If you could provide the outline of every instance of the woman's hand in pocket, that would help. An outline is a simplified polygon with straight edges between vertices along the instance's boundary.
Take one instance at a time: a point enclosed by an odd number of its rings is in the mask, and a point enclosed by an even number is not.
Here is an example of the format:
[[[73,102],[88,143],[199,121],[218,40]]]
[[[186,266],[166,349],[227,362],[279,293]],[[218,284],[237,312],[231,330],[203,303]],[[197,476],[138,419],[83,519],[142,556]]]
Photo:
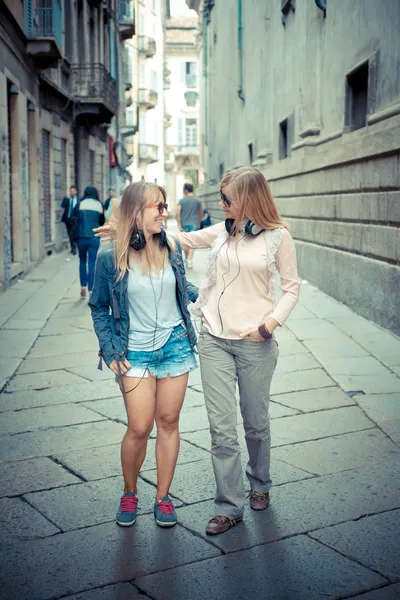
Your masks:
[[[241,339],[246,339],[246,338],[256,342],[262,342],[265,340],[264,339],[257,328],[250,328],[240,334]]]
[[[117,375],[121,375],[120,374],[124,375],[131,367],[131,366],[128,360],[124,359],[123,361],[118,361],[115,359],[110,363],[109,367],[111,371]],[[119,362],[119,367],[118,365]]]

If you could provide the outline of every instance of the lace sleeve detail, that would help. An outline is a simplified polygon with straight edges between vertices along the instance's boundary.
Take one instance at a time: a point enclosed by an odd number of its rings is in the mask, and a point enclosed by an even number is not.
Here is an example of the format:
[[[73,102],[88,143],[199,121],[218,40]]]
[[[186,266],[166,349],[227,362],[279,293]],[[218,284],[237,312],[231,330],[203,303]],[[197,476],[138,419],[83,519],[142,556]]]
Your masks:
[[[267,230],[265,232],[265,241],[267,260],[267,267],[269,278],[267,297],[272,301],[274,309],[276,307],[282,294],[280,286],[280,278],[276,263],[275,256],[281,244],[283,237],[283,233],[281,229]]]
[[[213,245],[207,258],[205,270],[205,281],[199,286],[198,297],[197,301],[192,305],[190,307],[190,311],[194,316],[201,317],[202,313],[201,309],[207,304],[212,288],[216,283],[216,266],[218,253],[224,243],[228,237],[228,233],[224,230],[219,233]]]

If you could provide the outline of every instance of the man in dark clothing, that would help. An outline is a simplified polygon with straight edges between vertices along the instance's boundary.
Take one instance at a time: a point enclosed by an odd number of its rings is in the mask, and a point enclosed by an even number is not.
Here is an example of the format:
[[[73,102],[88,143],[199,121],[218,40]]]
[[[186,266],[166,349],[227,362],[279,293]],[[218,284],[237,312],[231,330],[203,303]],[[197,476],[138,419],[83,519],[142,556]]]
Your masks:
[[[104,205],[104,214],[106,214],[110,204],[116,196],[114,189],[110,188],[108,191],[108,197],[105,202]]]
[[[203,212],[201,201],[193,194],[193,185],[190,183],[184,183],[184,197],[179,201],[176,213],[176,217],[178,224],[180,230],[188,232],[195,231],[200,228]],[[194,251],[191,249],[186,252],[186,261],[188,269],[193,267],[193,257]]]
[[[76,245],[77,233],[73,216],[74,211],[75,207],[79,204],[78,193],[76,186],[70,186],[70,197],[66,196],[62,201],[61,207],[64,211],[62,216],[61,221],[65,223],[70,243],[71,249],[71,254],[76,254]]]

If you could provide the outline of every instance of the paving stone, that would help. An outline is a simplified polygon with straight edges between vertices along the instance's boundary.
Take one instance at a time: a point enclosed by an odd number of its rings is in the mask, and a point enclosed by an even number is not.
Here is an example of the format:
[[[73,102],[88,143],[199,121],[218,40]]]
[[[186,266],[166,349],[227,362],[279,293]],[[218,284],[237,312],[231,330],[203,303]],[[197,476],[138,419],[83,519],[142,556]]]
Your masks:
[[[300,413],[297,410],[283,406],[271,400],[269,410],[271,419],[280,418],[286,416],[292,416]],[[277,396],[277,398],[280,397],[281,396]]]
[[[336,337],[341,338],[343,334],[337,327],[328,321],[323,319],[315,318],[314,319],[300,320],[296,320],[292,319],[287,323],[287,327],[301,340],[319,339],[330,340]]]
[[[5,386],[18,368],[21,363],[22,358],[0,358],[0,391]]]
[[[243,524],[233,528],[221,536],[212,537],[213,543],[226,552],[230,552],[270,542],[285,537],[327,527],[343,522],[356,519],[365,515],[400,508],[400,490],[398,484],[400,476],[400,463],[387,462],[338,473],[304,480],[272,488],[271,504],[267,511],[255,512],[246,506]],[[209,519],[215,515],[214,501],[207,501],[179,508],[177,512],[180,523],[202,536],[206,536],[205,527]]]
[[[81,481],[62,467],[46,457],[35,458],[35,459],[6,463],[0,463],[0,496],[7,496],[20,495],[24,493],[68,485]]]
[[[209,428],[209,423],[205,406],[191,407],[186,407],[184,405],[180,415],[179,426],[181,434],[188,431],[194,431],[202,429]]]
[[[306,414],[301,414],[291,417],[287,417],[280,419],[275,419],[271,421],[271,426],[272,446],[279,446],[328,437],[344,433],[366,429],[370,429],[374,427],[374,423],[368,419],[358,407],[354,406],[335,409]]]
[[[400,582],[400,538],[399,534],[400,522],[400,510],[393,510],[382,514],[366,517],[355,522],[352,521],[317,531],[313,531],[310,535],[324,544],[371,569],[380,573],[392,582]]]
[[[306,297],[307,292],[305,290],[304,285],[301,292],[303,299],[303,303],[306,302],[307,306],[317,317],[326,319],[331,318],[353,318],[357,315],[349,308],[343,304],[328,296],[319,290],[317,291],[319,292]]]
[[[139,597],[143,600],[146,598],[137,589],[133,584],[127,583],[118,583],[118,584],[90,590],[85,592],[82,592],[72,596],[64,596],[65,600],[128,600],[131,598],[135,598]]]
[[[44,320],[15,319],[9,319],[2,327],[3,330],[41,330],[45,325],[46,321]]]
[[[321,361],[325,369],[332,375],[386,375],[390,373],[378,360],[371,356],[336,358],[337,357],[332,358],[324,356]]]
[[[95,351],[98,345],[97,339],[94,332],[84,332],[86,333],[67,334],[60,336],[39,337],[29,354],[29,358],[37,358],[54,356],[77,352]]]
[[[152,515],[144,515],[130,528],[119,528],[114,522],[66,533],[43,540],[30,541],[23,544],[7,544],[0,547],[0,562],[1,568],[0,587],[3,591],[3,600],[31,600],[36,597],[45,600],[76,593],[93,587],[131,580],[138,576],[219,555],[219,551],[209,543],[193,535],[179,525],[168,531],[156,526]]]
[[[216,485],[211,460],[210,454],[208,459],[193,463],[177,465],[171,487],[171,494],[183,501],[184,503],[189,504],[215,498]],[[271,476],[274,485],[281,485],[288,482],[299,481],[313,476],[310,473],[296,468],[274,458],[271,462]],[[246,490],[250,490],[250,485],[245,475],[245,471],[248,459],[247,452],[242,452],[242,467]],[[157,481],[157,475],[156,471],[143,471],[143,478],[148,481],[156,485]]]
[[[334,318],[336,326],[340,329],[346,334],[352,336],[350,337],[359,336],[365,334],[373,336],[383,332],[384,330],[376,324],[354,313],[352,316],[344,317],[342,316],[340,319]],[[327,320],[331,320],[333,317],[327,316],[326,317]]]
[[[0,436],[0,461],[15,460],[32,457],[52,455],[56,452],[63,453],[84,448],[103,446],[106,439],[108,445],[121,440],[125,431],[125,425],[109,421],[100,421],[92,423],[60,427],[43,431],[39,430],[11,436]]]
[[[315,319],[316,315],[308,309],[300,302],[298,302],[295,307],[291,313],[289,318],[287,322],[290,322],[291,319],[297,320],[304,319]]]
[[[69,372],[79,376],[90,381],[97,381],[109,379],[115,381],[115,374],[103,364],[103,369],[101,370],[97,369],[97,365],[93,359],[90,365],[76,367],[72,367],[68,368]]]
[[[18,370],[18,374],[33,373],[63,369],[67,369],[70,367],[88,366],[97,365],[98,358],[95,351],[89,352],[81,352],[72,354],[68,354],[46,358],[39,358],[35,359],[29,358],[25,359],[21,364]]]
[[[312,369],[299,372],[289,373],[285,373],[285,375],[280,377],[279,376],[273,377],[271,385],[271,395],[280,394],[303,390],[326,387],[334,385],[333,380],[321,369]]]
[[[400,378],[389,372],[384,375],[362,375],[358,376],[342,375],[332,375],[333,379],[337,382],[344,391],[362,391],[368,394],[380,394],[400,392]]]
[[[309,390],[272,396],[272,400],[303,412],[312,412],[316,411],[336,408],[346,406],[355,405],[355,401],[348,396],[338,387],[325,387],[327,388]]]
[[[43,328],[40,335],[43,336],[48,336],[78,333],[80,332],[93,330],[93,322],[90,314],[83,317],[73,317],[58,319],[52,317]]]
[[[279,357],[293,355],[297,355],[303,353],[308,353],[309,351],[301,342],[297,341],[280,342],[278,337],[279,347]]]
[[[165,600],[165,589],[174,600],[208,600],[212,599],[225,600],[241,600],[253,598],[268,598],[268,600],[324,600],[328,598],[343,598],[345,593],[359,593],[383,584],[387,581],[378,575],[304,536],[285,540],[195,564],[190,564],[160,573],[138,578],[135,582],[137,586],[155,600]]]
[[[391,369],[396,375],[400,377],[400,366],[398,367],[391,367]]]
[[[355,396],[354,398],[371,419],[391,437],[395,443],[400,443],[400,394],[382,394],[359,396]]]
[[[0,358],[24,358],[28,353],[39,333],[39,330],[0,330]]]
[[[122,475],[85,483],[24,495],[28,502],[42,514],[53,522],[63,531],[68,531],[115,520],[115,516],[119,501],[123,491],[123,479]],[[145,514],[152,513],[156,494],[156,487],[139,478],[138,485],[138,514]],[[182,502],[176,501],[176,506],[180,506]]]
[[[59,532],[58,529],[38,512],[23,500],[19,498],[2,498],[0,501],[0,544],[13,543],[36,538],[51,536]]]
[[[350,599],[353,600],[398,600],[400,597],[400,584],[395,584],[393,585],[389,585],[367,593],[360,596],[358,595]]]
[[[358,343],[349,337],[343,334],[341,337],[336,337],[329,340],[329,344],[326,340],[313,339],[315,340],[304,340],[304,346],[306,347],[306,351],[310,351],[321,363],[324,357],[332,358],[336,357],[340,358],[349,357],[368,356],[370,353]]]
[[[115,397],[119,390],[114,381],[104,381],[69,385],[57,387],[56,391],[52,389],[47,389],[38,391],[26,390],[20,392],[6,393],[0,394],[0,412],[5,411],[53,405],[57,405],[74,402],[82,402],[94,399],[108,398]]]
[[[67,404],[59,406],[54,406],[35,408],[12,412],[4,412],[0,421],[0,435],[6,434],[11,435],[43,429],[66,426],[103,420],[103,417],[87,409],[83,406],[76,404]]]
[[[84,382],[83,378],[63,370],[54,370],[56,371],[41,372],[30,374],[16,375],[7,387],[7,391],[11,392],[31,389],[34,390],[39,390],[52,387],[56,387],[64,385],[78,384]]]
[[[400,450],[378,429],[357,432],[331,437],[316,441],[306,442],[292,446],[276,447],[274,456],[292,465],[310,472],[321,475],[345,470],[395,459],[397,455],[400,462]]]
[[[112,445],[99,447],[91,449],[90,453],[85,450],[73,451],[68,453],[62,454],[55,452],[53,456],[69,469],[88,480],[94,480],[114,476],[121,473],[120,447],[120,443]],[[191,463],[208,458],[208,453],[203,449],[198,448],[181,439],[180,451],[178,457],[178,464]],[[142,466],[141,472],[156,468],[155,451],[155,439],[149,439],[147,447],[147,452],[145,460]]]
[[[391,334],[390,332],[383,330],[378,334],[370,334],[362,332],[353,334],[354,337],[360,345],[364,347],[368,352],[376,357],[387,366],[400,366],[400,338]]]
[[[190,387],[187,387],[185,395],[184,403],[183,408],[199,407],[197,406],[203,407],[205,406],[204,397],[203,393],[195,390]]]
[[[275,378],[277,374],[293,372],[307,370],[320,368],[320,364],[313,358],[311,354],[307,353],[302,353],[304,354],[284,356],[279,358],[275,372]]]
[[[90,315],[90,309],[88,306],[87,300],[82,299],[78,296],[79,292],[77,290],[77,298],[75,302],[60,303],[52,314],[53,319],[78,318],[84,318]]]
[[[200,385],[202,384],[200,367],[190,372],[188,381],[188,385]]]
[[[127,417],[123,399],[121,394],[116,397],[99,400],[90,401],[83,404],[84,406],[92,411],[96,414],[100,414],[104,417],[120,421],[127,425]],[[118,392],[118,386],[117,388],[117,394]]]

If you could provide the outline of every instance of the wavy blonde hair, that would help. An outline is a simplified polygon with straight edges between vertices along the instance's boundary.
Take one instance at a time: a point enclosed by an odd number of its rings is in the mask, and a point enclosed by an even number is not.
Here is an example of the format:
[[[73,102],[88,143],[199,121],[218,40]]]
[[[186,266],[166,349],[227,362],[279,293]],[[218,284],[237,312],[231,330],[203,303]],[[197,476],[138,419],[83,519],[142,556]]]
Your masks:
[[[122,279],[129,267],[129,261],[130,241],[133,233],[140,228],[140,223],[146,205],[153,203],[166,202],[166,193],[164,188],[154,183],[141,181],[127,186],[123,193],[120,205],[117,211],[118,226],[116,230],[115,241],[115,249],[116,261],[119,272],[118,276],[118,280]],[[169,249],[161,247],[159,243],[159,235],[152,235],[152,243],[147,243],[145,249],[138,251],[141,256],[142,273],[150,273],[151,270],[160,271],[165,263],[165,259]]]
[[[223,193],[225,187],[229,186],[229,192],[228,196],[234,206],[238,208],[239,212],[233,224],[233,230],[238,231],[240,224],[245,220],[250,220],[258,226],[264,229],[275,229],[281,227],[287,227],[286,223],[282,220],[272,196],[269,185],[265,177],[258,169],[251,167],[241,167],[227,172],[220,183],[220,189]]]

